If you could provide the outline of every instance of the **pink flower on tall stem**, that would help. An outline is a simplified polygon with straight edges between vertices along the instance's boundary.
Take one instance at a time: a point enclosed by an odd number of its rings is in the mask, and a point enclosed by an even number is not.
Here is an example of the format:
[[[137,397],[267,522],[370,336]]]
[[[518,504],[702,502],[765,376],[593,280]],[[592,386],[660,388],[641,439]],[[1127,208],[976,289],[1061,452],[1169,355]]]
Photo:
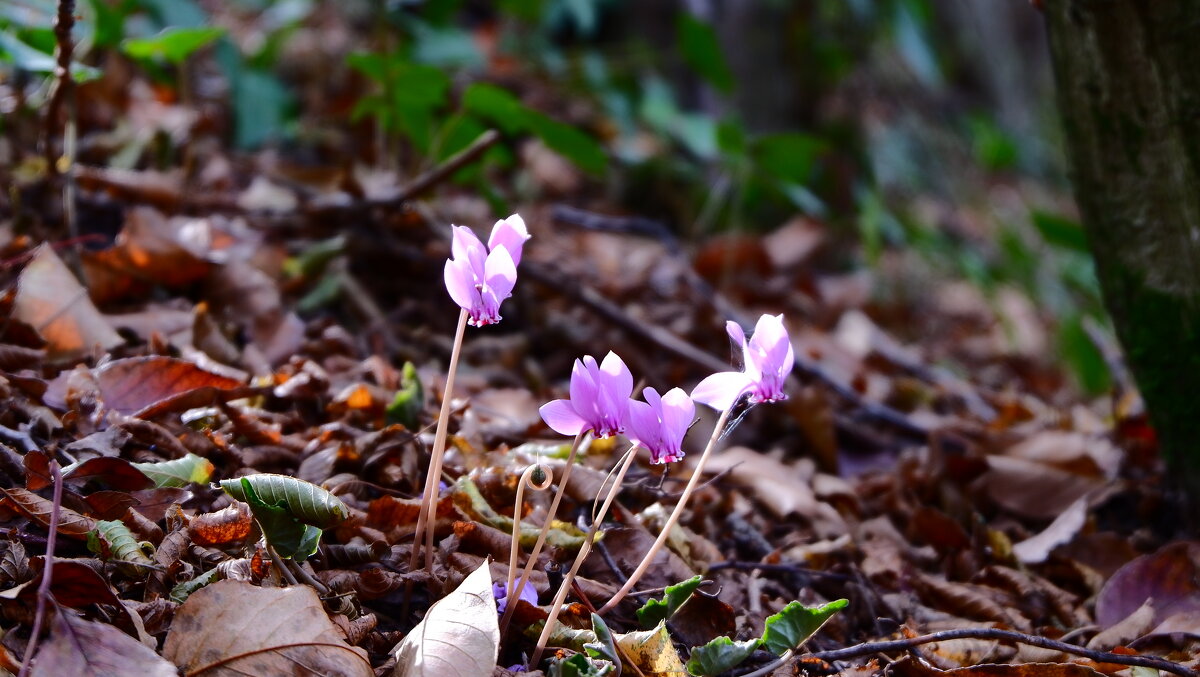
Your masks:
[[[748,393],[750,403],[757,403],[783,400],[787,397],[783,387],[794,363],[794,351],[783,321],[783,315],[764,315],[759,318],[752,336],[748,342],[742,329],[737,323],[730,321],[726,326],[729,336],[741,345],[744,359],[744,372],[720,372],[703,379],[692,392],[692,399],[720,411],[728,409],[742,396]]]
[[[679,462],[685,455],[681,448],[684,437],[695,416],[695,406],[691,398],[680,388],[674,388],[660,397],[654,388],[648,387],[643,390],[644,402],[630,401],[629,424],[629,436],[650,451],[652,464]]]
[[[610,351],[599,365],[593,357],[589,355],[575,361],[570,382],[570,398],[551,401],[540,408],[540,414],[549,427],[562,435],[576,435],[590,430],[596,437],[605,437],[624,432],[629,412],[629,404],[633,386],[632,375],[620,357]]]
[[[446,264],[444,272],[445,284],[452,299],[469,314],[468,323],[476,327],[500,322],[499,308],[502,301],[510,296],[517,277],[516,266],[520,261],[523,245],[530,237],[520,216],[514,215],[496,223],[492,231],[487,249],[469,227],[453,226],[452,257]]]

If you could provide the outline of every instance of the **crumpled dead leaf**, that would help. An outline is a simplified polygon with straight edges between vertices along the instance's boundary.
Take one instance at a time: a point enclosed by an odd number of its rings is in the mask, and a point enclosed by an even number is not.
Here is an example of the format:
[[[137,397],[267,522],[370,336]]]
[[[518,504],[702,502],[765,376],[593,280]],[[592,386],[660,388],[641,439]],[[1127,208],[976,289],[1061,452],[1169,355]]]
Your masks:
[[[109,675],[137,675],[141,677],[176,677],[176,667],[161,657],[151,648],[147,647],[113,625],[85,620],[66,610],[56,614],[49,638],[37,653],[31,672],[34,677],[57,677],[68,675],[103,677]]]
[[[241,581],[225,580],[207,586],[192,594],[176,613],[163,647],[163,656],[188,672],[212,677],[252,674],[292,674],[298,665],[318,674],[370,677],[374,675],[365,651],[347,644],[326,614],[318,597],[311,587],[263,588]]]
[[[1070,542],[1086,523],[1088,502],[1085,497],[1078,499],[1041,532],[1013,545],[1013,553],[1021,563],[1030,564],[1044,562],[1055,548]]]
[[[675,648],[664,622],[660,622],[655,628],[647,631],[637,631],[614,636],[619,649],[636,666],[637,670],[648,677],[686,677],[688,673]]]
[[[492,579],[486,559],[455,590],[431,607],[424,618],[393,650],[397,663],[391,674],[395,677],[490,677],[495,669],[500,640],[497,607],[492,591]]]
[[[36,249],[32,259],[21,273],[12,312],[13,317],[33,327],[47,342],[48,357],[53,358],[77,357],[110,349],[124,342],[91,301],[86,290],[75,278],[51,247],[44,243]]]

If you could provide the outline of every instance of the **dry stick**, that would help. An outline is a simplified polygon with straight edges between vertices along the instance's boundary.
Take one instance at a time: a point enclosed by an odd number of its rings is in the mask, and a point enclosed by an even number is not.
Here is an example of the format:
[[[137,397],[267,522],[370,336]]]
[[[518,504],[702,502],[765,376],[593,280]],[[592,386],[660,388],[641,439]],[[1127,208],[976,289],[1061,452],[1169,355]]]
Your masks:
[[[505,594],[509,606],[515,605],[517,598],[512,597],[519,550],[522,525],[521,520],[525,487],[530,486],[537,490],[544,490],[550,487],[552,483],[551,475],[542,471],[542,478],[540,482],[533,480],[534,474],[541,470],[540,465],[536,464],[529,466],[522,474],[519,480],[516,492],[510,553],[505,590]]]
[[[422,507],[414,535],[413,550],[410,557],[409,570],[414,570],[417,562],[422,536],[425,536],[425,570],[432,575],[435,512],[440,493],[440,480],[447,437],[448,422],[454,382],[469,313],[464,308],[460,314],[449,363],[446,382],[424,491]]]
[[[549,615],[537,642],[536,647],[529,665],[536,666],[539,662],[571,585],[577,573],[590,551],[591,545],[611,505],[619,491],[624,478],[636,457],[638,444],[634,443],[630,448],[622,462],[618,473],[598,513],[594,516],[586,538],[582,544],[571,568],[563,580],[549,610]]]
[[[649,568],[658,552],[667,540],[703,473],[704,467],[723,431],[733,407],[732,405],[720,415],[709,441],[698,461],[691,477],[676,504],[674,509],[663,526],[659,535],[639,565],[620,589],[598,612],[602,615],[612,609],[624,599]]]
[[[75,20],[75,0],[59,0],[56,21],[54,28],[57,61],[55,70],[56,82],[55,88],[47,107],[45,126],[45,142],[44,151],[49,173],[52,177],[58,173],[58,158],[55,154],[55,140],[58,134],[58,118],[68,90],[73,83],[70,73],[70,66],[73,54],[73,43],[71,39],[71,33]]]
[[[399,194],[390,200],[394,202],[403,202],[423,193],[427,190],[441,183],[463,167],[473,161],[501,139],[500,133],[494,129],[489,129],[478,136],[470,145],[454,155],[438,166],[426,173],[419,176],[401,190]]]
[[[46,609],[51,597],[51,589],[57,531],[59,525],[63,486],[62,476],[57,460],[52,458],[48,464],[53,480],[53,490],[51,512],[48,527],[49,531],[46,542],[46,551],[41,582],[38,589],[38,598],[33,629],[19,673],[19,677],[27,677],[36,651],[44,621]]]
[[[1079,656],[1098,662],[1152,668],[1169,672],[1184,677],[1198,677],[1198,673],[1182,665],[1155,656],[1140,656],[1097,651],[1055,640],[1028,634],[993,628],[966,628],[938,632],[906,639],[864,643],[841,649],[810,653],[806,655],[830,663],[883,652],[904,651],[924,644],[959,639],[981,639],[1020,643]]]
[[[506,597],[514,601],[506,606],[506,610],[500,624],[501,634],[504,635],[513,614],[518,605],[515,600],[519,600],[521,592],[529,580],[534,565],[543,546],[568,482],[578,450],[584,437],[590,431],[581,431],[574,439],[567,458],[562,477],[559,481],[559,487],[550,505],[539,535],[523,569],[521,577],[515,585],[515,589],[506,590]]]

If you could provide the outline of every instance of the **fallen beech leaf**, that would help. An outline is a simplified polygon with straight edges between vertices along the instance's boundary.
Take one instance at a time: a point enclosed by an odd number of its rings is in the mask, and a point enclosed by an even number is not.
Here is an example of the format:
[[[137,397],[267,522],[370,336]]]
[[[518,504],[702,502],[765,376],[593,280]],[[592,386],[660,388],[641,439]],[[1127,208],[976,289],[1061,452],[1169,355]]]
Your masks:
[[[222,480],[219,484],[226,493],[240,501],[248,501],[241,481],[247,481],[265,504],[285,508],[291,516],[303,523],[324,529],[335,526],[348,519],[349,509],[341,500],[328,491],[309,482],[288,476],[265,473],[260,473],[234,479]]]
[[[1169,544],[1154,553],[1136,558],[1122,567],[1111,576],[1098,595],[1096,602],[1096,622],[1104,628],[1113,626],[1132,614],[1148,600],[1154,599],[1155,613],[1152,625],[1156,625],[1168,617],[1182,612],[1200,610],[1200,543],[1189,541]]]
[[[52,501],[24,489],[18,488],[0,489],[20,512],[45,527],[49,526],[52,507]],[[72,510],[59,506],[58,534],[86,541],[87,534],[95,528],[95,521]]]
[[[55,558],[51,585],[51,591],[57,603],[74,608],[82,608],[92,604],[108,604],[120,607],[120,601],[107,581],[93,568],[83,562],[95,560],[78,560]],[[15,597],[32,605],[36,603],[37,590],[41,583],[45,557],[38,556],[30,558],[30,566],[39,573],[15,594]]]
[[[1052,519],[1058,517],[1074,502],[1094,490],[1102,489],[1108,482],[1102,476],[1078,474],[1026,458],[992,455],[987,457],[988,470],[979,478],[978,485],[992,500],[1012,513],[1034,519]]]
[[[169,287],[181,287],[195,282],[207,276],[211,265],[200,256],[204,253],[189,251],[179,232],[190,225],[196,219],[177,217],[169,220],[160,212],[150,207],[141,206],[128,210],[126,217],[126,223],[113,246],[103,251],[85,253],[82,258],[84,270],[92,297],[101,303],[148,292],[151,284],[159,284]]]
[[[150,488],[153,484],[148,477],[138,470],[135,466],[125,459],[110,457],[95,457],[82,462],[69,466],[63,470],[63,480],[83,482],[92,479],[96,479],[106,484],[113,489],[128,491],[132,491]]]
[[[63,611],[57,614],[48,639],[36,655],[31,672],[35,676],[54,677],[69,675],[102,677],[109,675],[137,675],[141,677],[173,677],[177,675],[175,666],[113,625],[85,620],[72,613]]]
[[[213,465],[209,460],[189,452],[186,456],[168,461],[155,463],[132,463],[133,468],[150,480],[157,488],[177,488],[184,487],[192,483],[201,484],[207,483],[214,469]]]
[[[431,607],[425,617],[393,650],[397,662],[391,677],[490,677],[495,669],[500,639],[496,604],[492,591],[492,580],[487,560],[465,578],[455,590]]]
[[[12,316],[32,326],[47,342],[48,353],[51,358],[75,357],[110,349],[124,342],[96,308],[84,289],[49,245],[43,244],[36,249],[32,259],[20,275],[17,293],[13,303]]]
[[[684,664],[678,654],[663,622],[661,622],[654,628],[647,631],[637,631],[615,636],[617,645],[636,667],[639,671],[649,677],[685,677],[688,673]]]
[[[364,650],[349,646],[329,619],[313,589],[306,586],[282,588],[260,588],[244,581],[224,580],[209,585],[191,594],[177,611],[164,644],[163,655],[189,674],[213,677],[254,674],[259,675],[294,674],[300,665],[307,674],[374,677]]]
[[[188,529],[192,540],[199,545],[209,546],[241,541],[248,537],[252,528],[251,514],[245,503],[237,502],[221,510],[196,516],[190,521]]]
[[[204,388],[223,390],[235,389],[243,385],[240,381],[204,370],[188,361],[163,356],[151,356],[114,360],[95,370],[95,374],[104,403],[111,409],[127,415],[133,415],[140,411],[169,399]]]
[[[1086,498],[1079,498],[1041,532],[1032,537],[1013,545],[1013,553],[1021,563],[1029,564],[1044,562],[1055,548],[1070,542],[1085,524],[1088,504]]]

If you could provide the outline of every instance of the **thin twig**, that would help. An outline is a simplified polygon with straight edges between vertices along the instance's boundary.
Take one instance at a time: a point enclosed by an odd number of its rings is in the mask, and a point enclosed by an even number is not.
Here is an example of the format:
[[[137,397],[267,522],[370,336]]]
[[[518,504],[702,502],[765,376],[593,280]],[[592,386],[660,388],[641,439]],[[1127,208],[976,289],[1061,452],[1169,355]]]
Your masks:
[[[75,0],[59,0],[56,21],[54,28],[57,61],[55,70],[56,84],[47,108],[45,124],[45,142],[44,151],[50,176],[58,174],[58,158],[55,153],[58,134],[58,118],[68,90],[74,84],[70,74],[70,66],[73,54],[73,45],[71,34],[75,20]]]
[[[813,569],[794,564],[772,564],[757,562],[728,560],[714,563],[708,566],[708,572],[724,569],[751,570],[759,570],[769,572],[797,573],[836,580],[851,581],[855,579],[847,575]]]
[[[63,486],[62,476],[57,460],[52,458],[49,463],[49,467],[53,481],[53,490],[52,501],[42,579],[38,589],[38,599],[32,632],[19,673],[19,677],[27,677],[35,655],[45,618],[46,609],[52,597],[51,590],[57,530],[59,525]]]
[[[435,168],[419,176],[401,190],[399,194],[390,200],[397,202],[404,202],[417,196],[446,180],[459,170],[479,157],[501,139],[500,133],[494,129],[489,129],[481,134],[467,147],[452,156]]]
[[[1078,656],[1098,662],[1151,668],[1165,671],[1184,677],[1198,677],[1198,673],[1180,664],[1158,657],[1121,654],[1093,650],[1059,641],[1018,632],[993,628],[966,628],[937,632],[906,639],[863,643],[841,649],[810,653],[805,655],[830,663],[878,653],[905,651],[924,644],[960,639],[979,639],[1021,643],[1041,648]]]

